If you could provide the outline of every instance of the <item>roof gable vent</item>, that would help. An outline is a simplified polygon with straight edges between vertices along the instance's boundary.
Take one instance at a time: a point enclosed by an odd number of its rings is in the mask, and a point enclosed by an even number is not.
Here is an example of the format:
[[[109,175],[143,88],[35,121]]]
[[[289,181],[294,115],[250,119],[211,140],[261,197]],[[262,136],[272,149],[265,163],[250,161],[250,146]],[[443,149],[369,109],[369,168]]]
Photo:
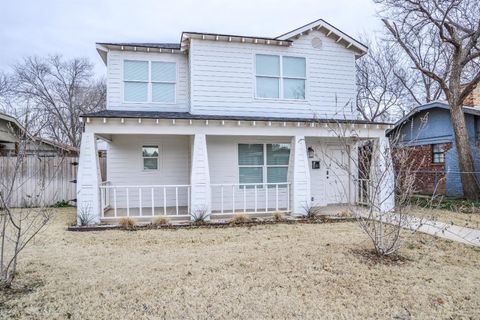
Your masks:
[[[311,43],[312,47],[317,49],[321,49],[323,44],[321,39],[318,37],[314,37],[311,41]]]

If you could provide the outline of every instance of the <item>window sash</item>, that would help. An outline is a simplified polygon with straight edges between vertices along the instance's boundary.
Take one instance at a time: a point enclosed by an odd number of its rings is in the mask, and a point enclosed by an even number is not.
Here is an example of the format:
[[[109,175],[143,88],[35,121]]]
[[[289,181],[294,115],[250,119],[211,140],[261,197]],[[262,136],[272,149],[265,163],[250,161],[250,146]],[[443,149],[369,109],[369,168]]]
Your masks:
[[[142,147],[142,152],[143,170],[158,170],[159,166],[159,146],[146,145]],[[154,167],[147,167],[152,164],[156,164],[155,165]],[[155,162],[150,161],[154,158]],[[148,166],[147,163],[151,163]]]
[[[432,163],[445,163],[445,148],[444,144],[433,144],[432,147]]]
[[[172,104],[176,103],[177,66],[177,62],[144,60],[124,60],[123,69],[123,101],[127,103],[159,103]],[[146,64],[147,70],[146,78],[144,75],[138,76],[139,70],[128,70],[128,65],[132,68],[135,63],[139,69],[142,64]],[[140,90],[142,84],[145,86],[141,93]],[[136,86],[137,92],[132,91]]]
[[[280,184],[279,187],[284,187],[282,184],[288,183],[288,173],[290,153],[290,144],[286,143],[268,143],[264,144],[238,144],[238,150],[239,184],[257,183],[259,184],[276,183]],[[246,158],[242,158],[241,152],[247,148],[242,146],[246,146],[246,145],[257,148],[257,152],[262,154],[262,158],[261,160],[257,158],[257,162],[253,161],[245,161]],[[245,179],[245,172],[250,171],[247,169],[258,169],[257,173],[262,178],[255,181]],[[286,148],[288,145],[288,156],[283,149],[284,155],[277,151],[283,151],[281,150],[275,150],[278,152],[275,158],[274,146],[277,148]],[[278,180],[278,176],[282,175],[286,178]],[[261,146],[262,150],[261,152],[258,146]],[[281,172],[283,168],[284,173]]]
[[[306,58],[302,57],[298,57],[278,55],[256,54],[255,59],[255,98],[262,99],[288,100],[305,101],[306,99]],[[264,68],[259,68],[259,63],[264,62],[266,57],[277,57],[279,62],[279,75],[275,72],[270,72]],[[273,87],[269,88],[261,87],[270,82],[271,86],[273,81],[266,81],[269,79],[277,79],[278,83],[278,92],[273,92]],[[293,69],[287,64],[294,62],[301,67],[300,71]],[[294,92],[291,91],[292,85],[296,81],[298,89]],[[302,85],[297,84],[303,79]],[[298,62],[303,59],[303,63]]]

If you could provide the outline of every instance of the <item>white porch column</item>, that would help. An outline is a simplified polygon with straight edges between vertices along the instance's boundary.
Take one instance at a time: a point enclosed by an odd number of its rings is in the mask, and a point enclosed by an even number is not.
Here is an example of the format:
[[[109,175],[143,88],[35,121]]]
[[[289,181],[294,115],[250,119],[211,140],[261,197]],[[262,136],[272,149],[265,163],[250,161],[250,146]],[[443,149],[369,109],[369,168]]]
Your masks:
[[[386,137],[381,137],[376,140],[374,144],[374,149],[372,171],[373,171],[371,176],[374,180],[372,185],[377,191],[373,199],[376,209],[383,213],[385,213],[393,211],[395,206],[395,181],[393,161],[392,160],[389,139]]]
[[[306,215],[305,207],[311,204],[311,191],[310,174],[308,157],[306,144],[304,136],[293,136],[291,142],[290,166],[289,181],[291,181],[291,208],[293,216]]]
[[[80,223],[78,216],[81,213],[86,214],[87,212],[90,217],[90,223],[100,223],[100,198],[99,187],[101,180],[99,161],[97,151],[95,133],[85,132],[82,134],[77,175],[77,224]]]
[[[193,138],[191,154],[192,155],[191,172],[191,200],[190,209],[192,213],[194,213],[199,210],[206,210],[209,215],[211,212],[211,197],[210,180],[208,156],[207,149],[206,138],[206,134],[195,134]]]
[[[358,149],[360,144],[355,142],[349,146],[349,173],[348,171],[349,179],[349,202],[351,205],[355,205],[357,201],[358,193],[358,188],[359,184],[358,181],[359,161],[360,163]]]

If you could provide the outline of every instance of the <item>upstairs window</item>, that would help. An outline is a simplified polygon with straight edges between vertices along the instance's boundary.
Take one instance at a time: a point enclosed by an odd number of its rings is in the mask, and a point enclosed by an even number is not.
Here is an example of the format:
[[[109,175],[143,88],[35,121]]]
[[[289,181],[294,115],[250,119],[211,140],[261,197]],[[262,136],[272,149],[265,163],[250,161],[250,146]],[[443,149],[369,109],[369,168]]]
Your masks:
[[[124,63],[124,101],[142,103],[148,102],[159,103],[175,103],[176,77],[176,63],[172,62],[125,60]]]
[[[256,98],[280,99],[301,100],[305,100],[306,63],[305,58],[284,56],[256,54]]]
[[[432,163],[436,163],[441,164],[445,162],[445,148],[444,144],[433,144],[432,147]]]
[[[146,170],[158,170],[158,164],[159,150],[158,146],[143,146],[142,149],[143,165],[143,169]]]
[[[148,96],[148,77],[149,79],[148,62],[146,61],[124,61],[124,100],[130,102],[147,102]]]

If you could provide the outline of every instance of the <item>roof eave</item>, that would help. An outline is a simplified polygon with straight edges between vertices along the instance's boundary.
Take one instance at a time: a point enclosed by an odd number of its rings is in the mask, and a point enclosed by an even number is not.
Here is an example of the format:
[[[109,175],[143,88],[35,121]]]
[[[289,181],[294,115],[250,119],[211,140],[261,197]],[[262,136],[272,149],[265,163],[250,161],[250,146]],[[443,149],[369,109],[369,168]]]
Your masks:
[[[356,52],[356,57],[358,58],[366,54],[368,50],[368,47],[362,43],[322,19],[319,19],[315,21],[276,37],[276,39],[281,40],[289,40],[297,38],[302,35],[316,30],[324,32],[328,37],[333,34],[337,36],[336,42],[343,42],[348,50],[350,49]]]

